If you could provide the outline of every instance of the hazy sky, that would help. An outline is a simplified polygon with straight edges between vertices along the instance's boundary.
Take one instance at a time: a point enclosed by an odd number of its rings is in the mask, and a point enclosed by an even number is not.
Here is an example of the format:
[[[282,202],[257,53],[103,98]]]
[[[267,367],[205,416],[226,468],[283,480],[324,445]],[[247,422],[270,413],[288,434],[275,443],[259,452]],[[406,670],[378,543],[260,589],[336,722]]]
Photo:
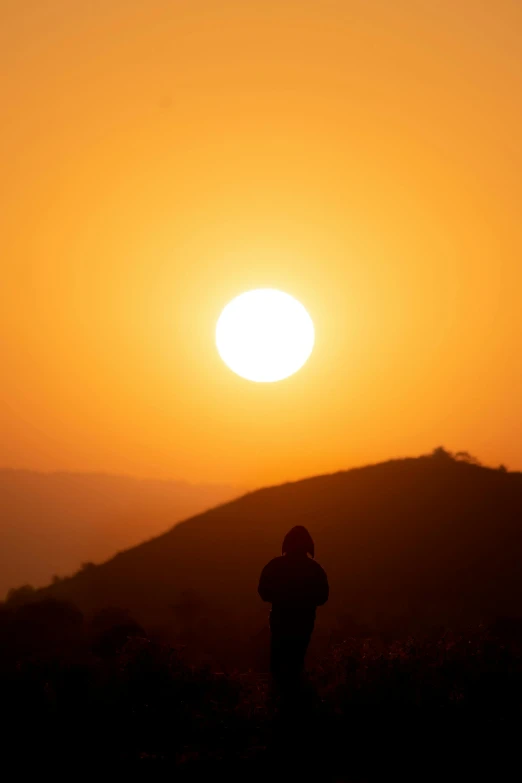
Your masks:
[[[0,0],[1,138],[0,248],[1,274],[0,334],[2,349],[0,465],[42,469],[107,470],[143,475],[258,485],[338,469],[393,456],[422,453],[440,444],[473,452],[486,461],[522,469],[522,144],[522,4],[516,0],[17,0]],[[230,373],[215,351],[213,327],[224,304],[241,291],[264,286],[285,289],[303,302],[316,322],[316,352],[302,371],[280,384],[252,384]]]

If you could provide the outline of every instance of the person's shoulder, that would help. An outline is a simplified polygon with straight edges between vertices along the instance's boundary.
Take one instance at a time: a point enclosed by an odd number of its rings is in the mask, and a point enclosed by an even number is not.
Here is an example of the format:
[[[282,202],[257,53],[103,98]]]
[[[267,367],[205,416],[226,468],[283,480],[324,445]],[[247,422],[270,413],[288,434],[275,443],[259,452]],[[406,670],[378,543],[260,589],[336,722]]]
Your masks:
[[[267,563],[265,567],[265,570],[271,570],[276,569],[281,567],[281,563],[285,560],[284,556],[279,556],[274,558]]]
[[[314,559],[309,558],[309,562],[311,563],[311,568],[318,573],[325,574],[325,572],[321,565]]]

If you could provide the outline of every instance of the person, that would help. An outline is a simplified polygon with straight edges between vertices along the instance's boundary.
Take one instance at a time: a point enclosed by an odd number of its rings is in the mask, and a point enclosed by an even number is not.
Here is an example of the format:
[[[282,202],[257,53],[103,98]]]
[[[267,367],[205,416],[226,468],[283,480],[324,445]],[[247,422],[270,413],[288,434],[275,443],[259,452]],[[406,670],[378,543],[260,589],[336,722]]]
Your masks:
[[[271,644],[271,672],[275,683],[281,687],[291,687],[297,684],[303,669],[305,656],[314,626],[316,614],[316,607],[325,604],[329,596],[329,587],[325,570],[314,560],[315,552],[314,543],[307,529],[302,526],[296,526],[289,531],[283,541],[282,556],[272,559],[264,568],[261,574],[258,590],[261,599],[272,604],[270,616]]]

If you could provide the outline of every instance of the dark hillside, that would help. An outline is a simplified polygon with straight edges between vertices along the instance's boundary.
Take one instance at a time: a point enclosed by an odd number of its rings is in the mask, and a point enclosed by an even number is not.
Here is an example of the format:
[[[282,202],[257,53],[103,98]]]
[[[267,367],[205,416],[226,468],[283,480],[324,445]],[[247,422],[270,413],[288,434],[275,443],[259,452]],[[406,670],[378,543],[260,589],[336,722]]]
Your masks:
[[[49,588],[44,593],[72,602],[87,612],[111,605],[124,607],[141,623],[177,624],[186,622],[186,615],[193,614],[211,637],[213,625],[221,633],[254,631],[262,625],[266,611],[256,593],[259,572],[268,559],[278,554],[283,535],[293,524],[306,524],[315,539],[317,560],[327,569],[331,586],[331,601],[321,613],[322,626],[334,626],[349,615],[359,622],[388,626],[456,624],[522,613],[522,475],[478,466],[437,452],[430,456],[394,461],[259,490],[179,524],[168,533],[122,553],[106,563]]]
[[[170,528],[177,522],[240,494],[240,489],[224,485],[193,485],[183,482],[141,479],[107,474],[61,472],[45,473],[23,470],[0,469],[0,599],[11,589],[25,582],[39,587],[49,583],[53,575],[63,576],[77,572],[82,562],[103,562],[115,552],[135,545]]]

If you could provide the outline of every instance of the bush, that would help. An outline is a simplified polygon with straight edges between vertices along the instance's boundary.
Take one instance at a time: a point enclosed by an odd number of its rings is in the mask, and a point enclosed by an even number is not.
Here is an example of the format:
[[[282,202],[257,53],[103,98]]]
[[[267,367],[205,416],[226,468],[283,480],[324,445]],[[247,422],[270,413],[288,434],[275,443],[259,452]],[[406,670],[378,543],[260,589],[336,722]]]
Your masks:
[[[57,602],[45,602],[2,611],[2,626],[17,630],[4,636],[4,649],[12,649],[0,666],[1,707],[7,731],[6,753],[19,763],[29,748],[41,767],[65,765],[73,770],[90,762],[96,769],[154,766],[176,771],[178,779],[201,779],[215,774],[252,780],[280,779],[323,780],[341,779],[382,780],[386,778],[466,780],[486,774],[498,780],[501,766],[513,760],[509,748],[517,749],[518,718],[522,701],[522,622],[506,619],[466,634],[444,632],[386,640],[381,636],[341,636],[312,666],[302,689],[286,702],[272,693],[266,672],[217,670],[214,665],[196,666],[186,659],[186,650],[129,633],[109,655],[100,654],[75,607]],[[132,622],[124,610],[108,609],[98,614],[88,627],[103,633]],[[23,629],[24,645],[18,644]]]

